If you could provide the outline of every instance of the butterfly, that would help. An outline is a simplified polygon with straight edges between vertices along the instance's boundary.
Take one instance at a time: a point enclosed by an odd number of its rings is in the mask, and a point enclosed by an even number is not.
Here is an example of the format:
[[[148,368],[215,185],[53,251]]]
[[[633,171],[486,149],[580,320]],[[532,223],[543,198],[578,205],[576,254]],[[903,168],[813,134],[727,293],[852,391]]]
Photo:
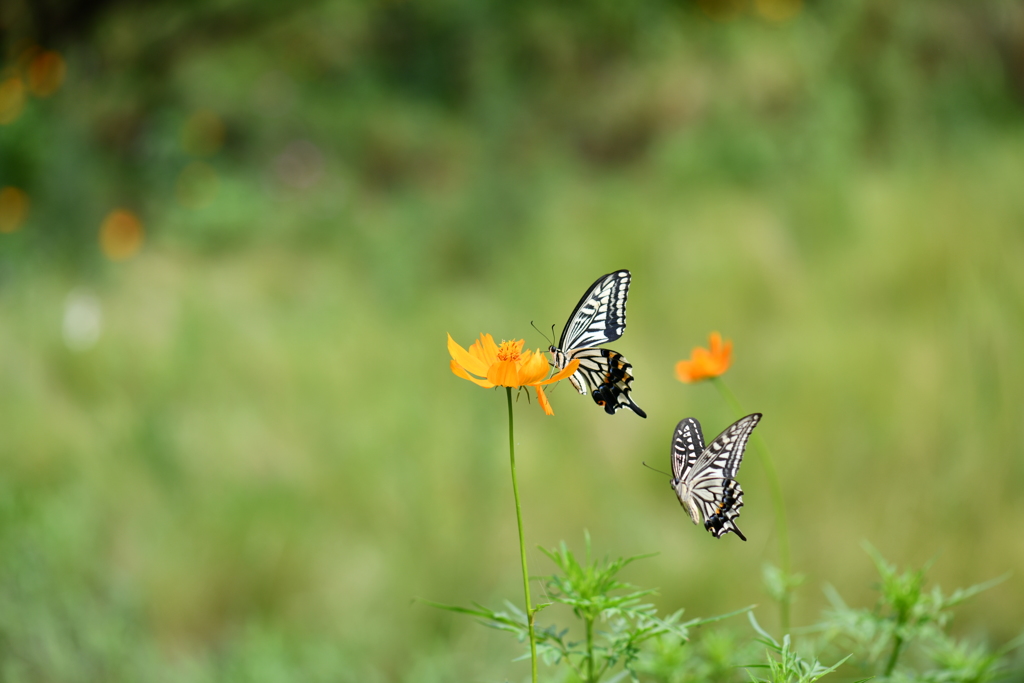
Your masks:
[[[641,417],[646,418],[646,413],[631,399],[632,365],[618,352],[597,346],[619,339],[625,329],[625,307],[631,276],[629,270],[620,270],[601,277],[590,286],[578,303],[567,321],[558,344],[548,347],[553,357],[553,363],[559,370],[564,369],[574,358],[580,361],[577,371],[568,379],[581,395],[590,393],[595,402],[609,414],[613,414],[622,407],[627,407]]]
[[[747,441],[762,416],[759,412],[738,419],[705,447],[699,422],[694,418],[685,418],[678,423],[672,440],[671,459],[673,477],[671,484],[681,504],[688,512],[694,524],[698,524],[703,516],[705,526],[717,539],[731,531],[744,541],[745,537],[734,521],[739,515],[743,504],[741,487],[734,478],[740,466]]]

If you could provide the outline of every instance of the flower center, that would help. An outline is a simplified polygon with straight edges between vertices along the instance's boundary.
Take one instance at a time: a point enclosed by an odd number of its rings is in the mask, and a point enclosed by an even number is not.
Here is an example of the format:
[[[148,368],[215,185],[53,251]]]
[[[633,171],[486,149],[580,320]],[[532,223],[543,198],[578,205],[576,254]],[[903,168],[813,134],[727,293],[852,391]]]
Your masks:
[[[507,341],[503,341],[497,351],[497,359],[500,361],[511,361],[516,362],[520,361],[520,352],[515,342]]]

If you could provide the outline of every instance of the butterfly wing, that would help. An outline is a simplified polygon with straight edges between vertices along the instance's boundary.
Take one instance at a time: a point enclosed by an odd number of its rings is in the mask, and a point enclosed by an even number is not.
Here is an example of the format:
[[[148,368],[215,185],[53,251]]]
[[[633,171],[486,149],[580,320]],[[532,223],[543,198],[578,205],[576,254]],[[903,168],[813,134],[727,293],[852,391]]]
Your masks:
[[[694,458],[693,431],[699,436],[699,424],[692,417],[680,422],[673,440],[673,486],[681,503],[686,507],[694,522],[698,523],[697,512],[703,518],[705,528],[717,538],[731,531],[743,540],[747,540],[734,521],[739,515],[743,502],[743,492],[735,477],[740,466],[746,445],[754,428],[761,418],[761,414],[755,413],[742,418],[728,427]]]
[[[689,469],[691,469],[704,450],[704,442],[701,428],[698,420],[694,418],[685,418],[678,423],[672,440],[671,462],[673,478],[677,481],[682,480]]]
[[[708,445],[694,464],[690,477],[695,478],[710,473],[714,473],[726,478],[731,478],[735,477],[740,465],[747,442],[754,428],[762,417],[761,413],[754,413],[738,420],[727,428],[712,441]]]
[[[626,325],[626,303],[631,276],[629,270],[619,270],[599,278],[591,285],[577,304],[568,320],[560,338],[558,348],[568,356],[573,349],[596,346],[616,340],[622,335]]]
[[[596,347],[620,338],[626,326],[625,310],[631,276],[629,270],[620,270],[600,277],[591,285],[577,304],[563,330],[558,347],[550,346],[555,366],[562,370],[573,358],[580,361],[579,369],[570,377],[571,384],[582,394],[590,393],[594,401],[612,415],[622,407],[628,407],[641,417],[646,417],[646,413],[631,399],[632,365],[616,351]]]
[[[689,492],[701,511],[705,528],[717,538],[721,538],[726,533],[733,531],[741,540],[747,540],[734,521],[740,515],[740,509],[743,505],[743,491],[736,480],[717,477],[707,477],[696,481]]]
[[[613,350],[601,348],[584,348],[571,353],[567,359],[578,359],[580,363],[577,370],[569,379],[581,394],[589,392],[596,403],[604,408],[608,414],[613,414],[618,410],[626,406],[641,417],[646,417],[646,413],[631,399],[632,366],[622,355]]]

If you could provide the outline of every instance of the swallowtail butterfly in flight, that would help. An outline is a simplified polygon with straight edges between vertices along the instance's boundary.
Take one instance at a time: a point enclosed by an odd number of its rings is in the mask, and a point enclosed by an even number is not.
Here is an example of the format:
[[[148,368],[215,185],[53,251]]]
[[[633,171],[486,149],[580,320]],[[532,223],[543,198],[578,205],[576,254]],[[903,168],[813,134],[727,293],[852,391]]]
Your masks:
[[[734,521],[739,515],[743,503],[741,486],[734,479],[740,466],[747,442],[754,428],[762,417],[761,413],[754,413],[736,421],[705,447],[699,422],[694,418],[685,418],[678,423],[672,440],[671,461],[673,478],[671,484],[681,504],[688,512],[695,525],[703,518],[705,528],[717,538],[731,531],[744,541],[745,537]]]
[[[620,353],[597,346],[619,339],[626,327],[625,308],[631,276],[629,270],[620,270],[601,277],[589,287],[574,309],[565,326],[557,347],[553,345],[549,347],[555,366],[563,370],[574,358],[580,361],[577,371],[568,379],[581,395],[590,393],[595,402],[609,414],[613,414],[622,407],[627,407],[641,417],[646,418],[646,413],[631,399],[632,366]]]

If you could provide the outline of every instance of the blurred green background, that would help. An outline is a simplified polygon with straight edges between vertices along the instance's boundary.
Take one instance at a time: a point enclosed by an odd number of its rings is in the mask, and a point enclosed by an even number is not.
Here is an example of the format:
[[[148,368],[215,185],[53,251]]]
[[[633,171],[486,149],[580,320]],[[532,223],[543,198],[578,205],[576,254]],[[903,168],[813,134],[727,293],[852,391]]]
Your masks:
[[[901,567],[936,560],[930,576],[947,589],[1017,572],[964,607],[953,631],[1004,641],[1024,627],[1024,115],[1024,6],[1014,0],[675,1],[260,0],[170,1],[5,0],[0,11],[0,543],[0,675],[4,680],[519,681],[529,672],[516,642],[413,599],[468,605],[521,596],[502,395],[459,380],[449,372],[445,333],[466,346],[481,332],[548,346],[528,324],[561,325],[583,291],[601,273],[632,270],[628,333],[612,346],[635,364],[634,397],[650,416],[608,415],[565,385],[552,392],[553,419],[522,399],[517,407],[518,456],[528,544],[580,548],[587,528],[599,554],[661,553],[626,570],[624,579],[660,589],[659,608],[704,617],[758,602],[761,623],[774,623],[774,610],[760,585],[761,564],[778,560],[770,496],[763,467],[751,456],[742,468],[744,543],[693,527],[663,477],[641,467],[641,460],[666,468],[671,429],[682,416],[697,415],[710,438],[735,417],[710,385],[680,385],[671,368],[716,329],[736,344],[727,381],[747,409],[760,412],[786,497],[795,570],[808,575],[794,605],[795,624],[813,623],[824,605],[823,584],[870,605],[875,570],[860,544],[866,539]],[[531,571],[544,575],[553,567],[533,551]]]

